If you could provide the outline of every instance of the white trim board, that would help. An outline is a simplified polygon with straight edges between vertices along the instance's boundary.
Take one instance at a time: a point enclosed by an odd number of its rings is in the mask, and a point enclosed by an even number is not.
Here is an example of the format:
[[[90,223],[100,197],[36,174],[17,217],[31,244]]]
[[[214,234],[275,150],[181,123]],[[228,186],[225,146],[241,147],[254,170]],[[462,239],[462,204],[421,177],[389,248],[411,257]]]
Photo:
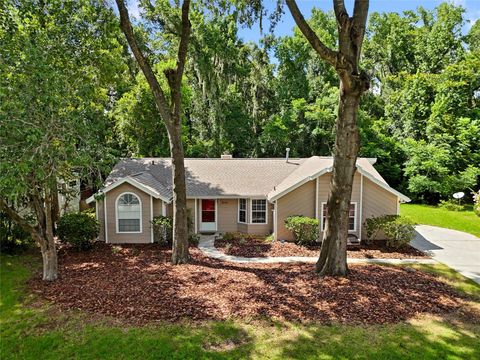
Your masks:
[[[159,193],[155,190],[149,187],[142,184],[136,180],[130,177],[125,177],[111,184],[103,189],[99,193],[105,194],[108,192],[125,183],[127,183],[135,187],[152,196],[157,199],[160,199],[170,204],[171,200],[166,198]],[[95,201],[95,194],[86,199],[87,204],[91,203],[91,202]]]

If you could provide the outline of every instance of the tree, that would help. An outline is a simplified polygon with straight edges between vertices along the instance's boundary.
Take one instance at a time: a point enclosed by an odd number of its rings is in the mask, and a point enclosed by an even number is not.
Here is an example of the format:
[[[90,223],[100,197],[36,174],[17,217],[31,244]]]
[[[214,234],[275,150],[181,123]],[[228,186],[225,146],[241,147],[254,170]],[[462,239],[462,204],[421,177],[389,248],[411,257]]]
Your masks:
[[[329,217],[327,218],[325,231],[319,258],[316,265],[317,272],[321,275],[344,276],[348,273],[346,258],[346,248],[348,232],[348,216],[354,175],[356,170],[356,161],[360,146],[357,118],[361,95],[369,88],[369,78],[365,72],[360,71],[359,66],[360,55],[364,36],[369,4],[369,0],[355,0],[353,18],[348,15],[343,0],[334,0],[333,4],[338,28],[338,50],[333,50],[323,43],[305,20],[294,0],[286,0],[287,5],[297,25],[312,47],[320,57],[334,68],[340,79],[340,92],[336,125],[336,136],[334,150],[333,168],[330,186],[331,190],[327,205]]]
[[[152,92],[156,106],[167,130],[172,160],[173,204],[174,221],[173,230],[172,263],[177,264],[187,263],[189,259],[187,222],[186,189],[184,158],[184,150],[182,140],[182,95],[181,88],[191,31],[191,24],[189,18],[190,0],[184,0],[181,7],[178,50],[175,67],[163,70],[170,89],[169,101],[159,82],[148,59],[137,42],[127,9],[123,0],[116,0],[120,16],[120,26],[129,44],[134,56],[146,79]],[[176,10],[162,2],[159,6],[168,8],[174,15]],[[152,11],[156,9],[150,4]],[[164,21],[159,21],[159,26]],[[160,16],[164,15],[160,10]]]
[[[0,41],[3,45],[0,65],[0,209],[27,231],[40,247],[43,260],[43,279],[51,281],[58,277],[57,254],[54,236],[58,193],[64,190],[58,183],[102,173],[102,165],[110,158],[108,149],[102,146],[105,141],[108,108],[114,98],[109,94],[114,93],[126,70],[121,57],[121,44],[116,41],[116,19],[112,11],[104,7],[102,2],[86,1],[74,2],[58,0],[46,3],[42,1],[14,1],[2,3],[0,12],[6,15],[0,25]]]

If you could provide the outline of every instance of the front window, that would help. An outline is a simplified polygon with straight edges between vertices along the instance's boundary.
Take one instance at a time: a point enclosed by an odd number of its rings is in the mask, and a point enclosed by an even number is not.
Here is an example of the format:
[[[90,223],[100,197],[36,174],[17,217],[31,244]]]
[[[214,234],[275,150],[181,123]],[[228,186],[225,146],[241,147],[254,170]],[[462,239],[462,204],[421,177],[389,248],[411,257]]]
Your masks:
[[[350,204],[349,213],[349,225],[348,230],[351,231],[356,231],[356,206],[355,202]],[[328,212],[327,203],[323,203],[322,206],[322,231],[326,230],[325,229],[326,224],[326,220],[328,216]]]
[[[264,199],[252,199],[251,202],[252,209],[251,213],[252,217],[251,222],[254,223],[266,223],[267,219],[266,214],[267,216],[266,208],[267,210],[266,200]]]
[[[117,212],[118,232],[141,232],[141,206],[140,199],[136,195],[129,193],[125,193],[120,196],[117,201]]]
[[[241,223],[246,223],[247,207],[247,200],[245,199],[239,199],[239,206],[238,221]]]

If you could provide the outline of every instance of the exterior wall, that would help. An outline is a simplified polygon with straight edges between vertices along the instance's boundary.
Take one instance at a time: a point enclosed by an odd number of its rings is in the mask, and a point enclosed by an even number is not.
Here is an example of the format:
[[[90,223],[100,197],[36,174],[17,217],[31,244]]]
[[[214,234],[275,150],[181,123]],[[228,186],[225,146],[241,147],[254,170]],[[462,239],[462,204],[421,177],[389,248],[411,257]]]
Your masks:
[[[277,200],[277,231],[276,238],[291,241],[293,240],[293,236],[291,232],[284,227],[284,222],[287,217],[294,215],[301,215],[309,217],[315,217],[315,191],[316,181],[314,180],[306,183],[294,190],[288,193]]]
[[[267,202],[267,224],[256,224],[252,223],[244,224],[239,224],[239,232],[241,227],[246,227],[246,231],[240,231],[246,233],[258,235],[262,236],[271,234],[273,231],[273,208],[272,204]],[[250,223],[250,207],[251,205],[249,200],[248,213],[247,218]]]
[[[222,233],[229,232],[234,232],[238,231],[238,227],[237,223],[238,219],[238,199],[217,199],[217,231]]]
[[[322,203],[327,203],[330,190],[331,173],[327,173],[319,177],[318,202],[318,215],[320,230],[320,239],[324,238],[323,237],[323,232],[321,228],[322,222]],[[360,221],[361,206],[360,202],[361,180],[361,175],[357,172],[354,177],[353,185],[352,190],[351,202],[357,203],[356,212],[356,231],[349,231],[350,234],[354,234],[360,237],[360,228],[362,223],[364,222]],[[365,201],[365,192],[364,190],[363,201]],[[366,179],[364,177],[364,184]]]
[[[363,204],[362,225],[368,218],[386,215],[392,215],[397,214],[399,200],[397,196],[382,188],[368,179],[364,177],[363,190]],[[366,237],[366,231],[364,227],[362,237],[364,240]],[[380,234],[376,237],[383,238],[382,234]]]
[[[151,233],[150,218],[151,220],[150,207],[150,195],[127,183],[125,183],[117,187],[106,193],[107,219],[106,224],[108,232],[107,243],[150,243],[152,238]],[[116,224],[116,201],[119,195],[125,192],[129,192],[133,193],[140,198],[142,206],[142,233],[117,233]]]
[[[153,202],[153,214],[154,218],[156,216],[162,215],[162,205],[163,201],[159,199],[155,199],[154,197]]]

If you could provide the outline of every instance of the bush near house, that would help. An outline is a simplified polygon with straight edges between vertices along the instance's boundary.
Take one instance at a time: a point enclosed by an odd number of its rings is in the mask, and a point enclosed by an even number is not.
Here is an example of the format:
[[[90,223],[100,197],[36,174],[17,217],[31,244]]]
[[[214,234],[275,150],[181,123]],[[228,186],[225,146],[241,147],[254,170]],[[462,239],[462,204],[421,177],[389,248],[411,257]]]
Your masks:
[[[164,216],[160,215],[153,218],[151,225],[153,229],[154,242],[164,245],[171,244],[173,237],[173,218],[168,216]]]
[[[383,231],[388,247],[395,249],[404,247],[410,243],[414,236],[414,222],[408,218],[397,215],[387,215],[383,216],[370,218],[365,221],[365,225],[367,233],[367,241],[369,242],[376,238],[380,231]]]
[[[67,213],[60,218],[57,229],[58,235],[61,242],[68,244],[81,251],[90,249],[98,236],[100,227],[98,221],[89,213]]]
[[[292,231],[294,238],[296,244],[303,245],[312,245],[316,244],[319,236],[318,229],[319,221],[316,219],[303,216],[289,216],[285,221],[285,226],[288,230]]]

